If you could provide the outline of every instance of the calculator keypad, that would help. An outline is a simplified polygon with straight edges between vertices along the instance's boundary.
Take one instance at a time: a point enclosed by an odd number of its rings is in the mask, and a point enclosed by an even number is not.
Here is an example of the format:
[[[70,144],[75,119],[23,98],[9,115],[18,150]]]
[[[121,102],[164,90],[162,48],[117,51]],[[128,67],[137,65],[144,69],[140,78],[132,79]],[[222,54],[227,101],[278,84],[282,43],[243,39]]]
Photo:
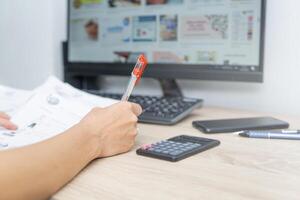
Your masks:
[[[148,145],[144,145],[141,149],[148,152],[162,154],[174,156],[177,156],[192,151],[201,147],[201,144],[189,142],[184,142],[186,143],[170,141],[165,140],[167,141],[163,141]]]
[[[139,155],[155,158],[170,161],[175,162],[196,154],[217,146],[221,143],[217,140],[199,137],[185,135],[181,135],[172,138],[155,143],[145,145],[138,149],[137,149],[136,153]]]

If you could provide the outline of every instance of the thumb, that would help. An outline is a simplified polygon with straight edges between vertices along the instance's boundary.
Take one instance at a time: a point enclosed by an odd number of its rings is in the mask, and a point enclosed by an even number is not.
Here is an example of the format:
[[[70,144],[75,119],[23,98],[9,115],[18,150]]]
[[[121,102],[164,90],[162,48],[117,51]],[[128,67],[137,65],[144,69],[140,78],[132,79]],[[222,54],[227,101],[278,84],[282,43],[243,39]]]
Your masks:
[[[142,108],[139,104],[133,103],[131,103],[133,113],[137,116],[139,116],[142,112]]]

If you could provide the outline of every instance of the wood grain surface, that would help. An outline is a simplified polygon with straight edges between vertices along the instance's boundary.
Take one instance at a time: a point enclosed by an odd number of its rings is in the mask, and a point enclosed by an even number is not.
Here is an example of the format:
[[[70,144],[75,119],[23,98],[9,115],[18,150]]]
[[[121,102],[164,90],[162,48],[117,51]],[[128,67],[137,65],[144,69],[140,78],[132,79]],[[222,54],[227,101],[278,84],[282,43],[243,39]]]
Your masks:
[[[140,200],[154,200],[158,199],[167,200],[198,200],[202,199],[237,200],[263,199],[268,200],[287,200],[300,199],[300,141],[256,139],[242,138],[233,134],[204,134],[192,127],[191,122],[197,120],[265,116],[272,116],[289,122],[292,129],[300,129],[300,121],[299,117],[243,111],[231,109],[208,107],[194,111],[191,116],[174,126],[164,126],[144,124],[139,124],[140,130],[135,147],[131,152],[114,157],[96,160],[87,167],[51,199],[56,200]],[[136,155],[135,150],[142,145],[155,142],[175,136],[185,134],[216,139],[221,141],[221,145],[217,147],[175,163],[154,159]]]

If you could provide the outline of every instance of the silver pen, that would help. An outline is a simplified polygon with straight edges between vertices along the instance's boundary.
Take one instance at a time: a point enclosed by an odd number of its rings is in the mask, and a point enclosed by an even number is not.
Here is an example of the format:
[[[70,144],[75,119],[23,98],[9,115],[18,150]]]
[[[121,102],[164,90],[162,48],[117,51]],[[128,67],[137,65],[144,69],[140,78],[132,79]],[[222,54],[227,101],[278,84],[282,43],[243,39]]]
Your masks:
[[[279,131],[273,130],[275,131],[244,131],[239,133],[240,136],[244,137],[255,138],[272,139],[281,139],[296,140],[300,140],[300,135],[298,130],[292,131],[284,130]]]

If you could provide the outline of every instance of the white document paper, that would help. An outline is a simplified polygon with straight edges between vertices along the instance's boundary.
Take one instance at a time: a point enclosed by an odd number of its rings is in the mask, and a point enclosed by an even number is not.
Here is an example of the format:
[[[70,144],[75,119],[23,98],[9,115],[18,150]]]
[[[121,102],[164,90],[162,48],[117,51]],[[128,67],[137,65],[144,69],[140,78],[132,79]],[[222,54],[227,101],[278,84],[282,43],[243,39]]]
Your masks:
[[[117,101],[107,98],[100,97],[89,94],[76,89],[69,85],[64,83],[53,77],[50,77],[44,84],[33,91],[28,101],[16,111],[11,120],[19,127],[17,131],[0,130],[0,149],[5,149],[14,148],[35,143],[52,137],[61,133],[77,123],[94,107],[105,107],[116,103]]]
[[[13,115],[22,105],[24,105],[29,98],[31,96],[32,92],[24,90],[16,89],[0,85],[0,111],[4,112],[9,115]]]

